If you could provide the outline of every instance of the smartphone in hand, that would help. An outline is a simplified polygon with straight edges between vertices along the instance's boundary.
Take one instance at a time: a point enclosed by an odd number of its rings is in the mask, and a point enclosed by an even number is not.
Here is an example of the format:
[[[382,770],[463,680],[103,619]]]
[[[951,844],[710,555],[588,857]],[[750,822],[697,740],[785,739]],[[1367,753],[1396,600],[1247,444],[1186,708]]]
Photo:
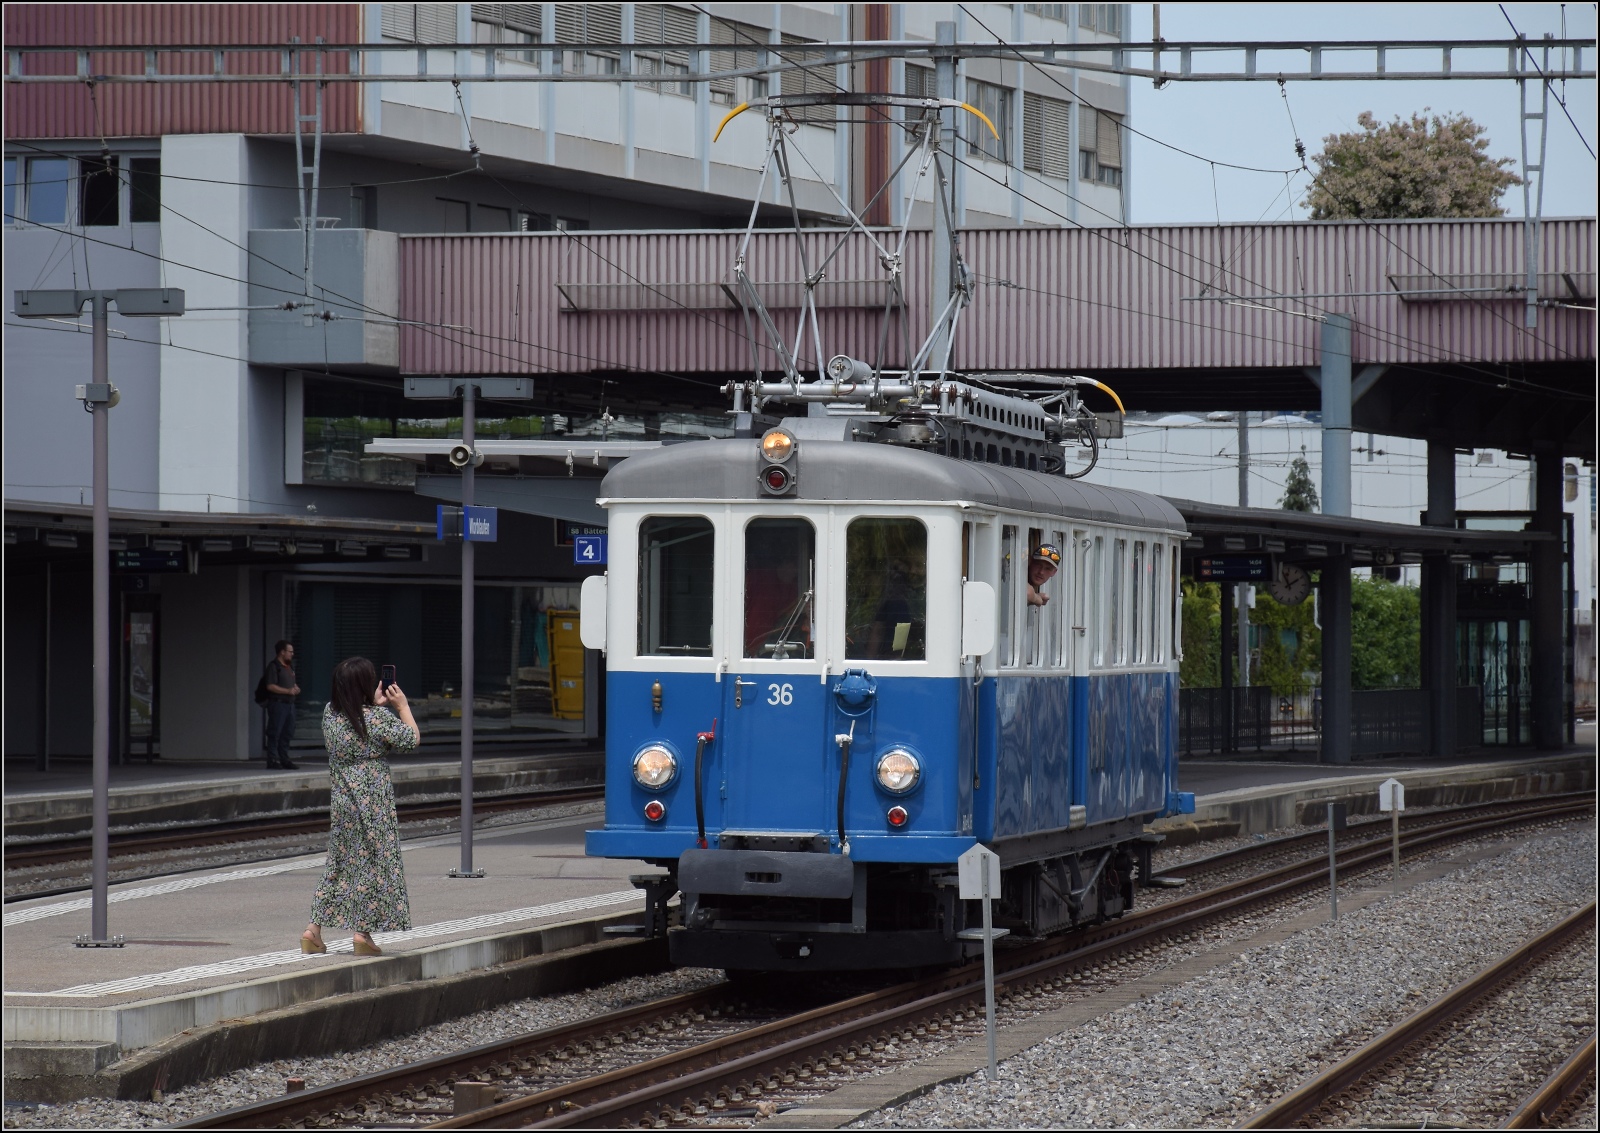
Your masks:
[[[391,664],[386,664],[381,666],[380,679],[380,687],[386,692],[396,684],[396,667]]]

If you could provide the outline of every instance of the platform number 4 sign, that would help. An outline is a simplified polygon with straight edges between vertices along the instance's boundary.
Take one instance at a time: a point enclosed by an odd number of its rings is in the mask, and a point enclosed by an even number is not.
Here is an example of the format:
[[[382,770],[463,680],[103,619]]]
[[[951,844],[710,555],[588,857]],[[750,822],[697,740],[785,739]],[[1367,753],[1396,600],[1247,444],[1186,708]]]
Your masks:
[[[603,565],[607,563],[607,535],[576,535],[573,540],[574,548],[574,562],[579,565]]]

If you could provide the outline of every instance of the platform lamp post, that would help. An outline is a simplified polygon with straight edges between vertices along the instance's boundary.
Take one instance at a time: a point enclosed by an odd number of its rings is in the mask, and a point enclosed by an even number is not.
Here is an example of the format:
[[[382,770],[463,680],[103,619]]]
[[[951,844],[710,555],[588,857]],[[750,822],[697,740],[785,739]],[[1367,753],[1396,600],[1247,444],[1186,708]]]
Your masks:
[[[496,509],[475,507],[474,474],[484,457],[476,449],[475,424],[475,396],[483,396],[499,401],[526,401],[533,396],[532,378],[486,377],[407,377],[405,387],[406,398],[422,400],[452,400],[459,395],[462,399],[463,425],[462,440],[449,454],[450,463],[461,471],[461,508],[455,518],[460,525],[451,532],[459,535],[462,544],[461,621],[462,684],[461,695],[461,865],[448,871],[449,877],[482,878],[485,871],[473,867],[473,733],[475,686],[475,542],[494,541],[497,535]],[[439,536],[446,539],[446,508],[439,508]]]
[[[91,934],[75,938],[78,947],[122,947],[124,938],[107,936],[110,719],[111,694],[109,584],[110,563],[108,485],[108,412],[121,398],[108,376],[108,306],[114,303],[123,317],[160,317],[184,315],[186,295],[182,289],[127,288],[111,290],[52,289],[14,292],[14,314],[20,318],[79,318],[85,303],[92,305],[92,359],[91,382],[77,387],[77,397],[92,415],[92,450],[93,508],[92,514],[93,724],[92,774],[93,800]]]

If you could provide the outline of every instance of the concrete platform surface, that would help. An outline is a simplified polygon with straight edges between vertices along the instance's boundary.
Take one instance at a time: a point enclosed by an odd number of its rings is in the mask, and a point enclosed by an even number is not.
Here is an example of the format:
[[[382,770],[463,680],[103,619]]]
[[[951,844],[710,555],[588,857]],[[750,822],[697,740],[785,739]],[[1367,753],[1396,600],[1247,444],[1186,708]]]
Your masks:
[[[414,929],[373,935],[391,956],[353,960],[350,932],[326,929],[327,955],[303,955],[298,944],[325,859],[320,855],[174,876],[171,880],[112,886],[107,930],[127,939],[121,948],[78,948],[73,941],[91,930],[89,898],[44,898],[7,904],[5,918],[4,1040],[116,1042],[123,1051],[140,1048],[189,1027],[283,1006],[293,998],[286,985],[307,971],[353,965],[370,969],[363,986],[383,982],[389,959],[423,948],[433,950],[432,974],[500,962],[498,950],[483,943],[499,936],[583,917],[642,909],[642,898],[626,878],[642,864],[589,858],[583,852],[583,830],[601,821],[598,802],[588,814],[477,831],[472,864],[486,872],[484,879],[450,878],[447,872],[462,863],[458,834],[406,842],[404,852]],[[312,983],[307,993],[323,994],[328,989]]]

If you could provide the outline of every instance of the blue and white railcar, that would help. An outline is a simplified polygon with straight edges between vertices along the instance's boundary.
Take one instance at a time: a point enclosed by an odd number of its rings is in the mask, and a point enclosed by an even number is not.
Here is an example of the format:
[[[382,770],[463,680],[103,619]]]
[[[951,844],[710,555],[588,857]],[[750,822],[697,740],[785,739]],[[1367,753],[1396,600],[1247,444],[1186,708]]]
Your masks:
[[[628,459],[605,477],[602,502],[609,510],[610,570],[584,587],[584,641],[607,652],[607,790],[604,828],[588,832],[588,854],[649,862],[664,872],[635,878],[650,900],[645,932],[667,933],[674,962],[741,970],[871,969],[955,962],[978,946],[958,938],[979,913],[957,895],[955,861],[977,841],[999,853],[1004,871],[1000,923],[1036,935],[1118,915],[1132,905],[1136,865],[1148,870],[1148,820],[1193,806],[1176,788],[1179,513],[1159,497],[885,444],[853,443],[847,421],[793,417],[764,437],[680,444]],[[1045,606],[1027,602],[1028,556],[1042,543],[1060,550],[1062,568],[1043,588]],[[681,910],[670,927],[666,901],[682,892]]]

